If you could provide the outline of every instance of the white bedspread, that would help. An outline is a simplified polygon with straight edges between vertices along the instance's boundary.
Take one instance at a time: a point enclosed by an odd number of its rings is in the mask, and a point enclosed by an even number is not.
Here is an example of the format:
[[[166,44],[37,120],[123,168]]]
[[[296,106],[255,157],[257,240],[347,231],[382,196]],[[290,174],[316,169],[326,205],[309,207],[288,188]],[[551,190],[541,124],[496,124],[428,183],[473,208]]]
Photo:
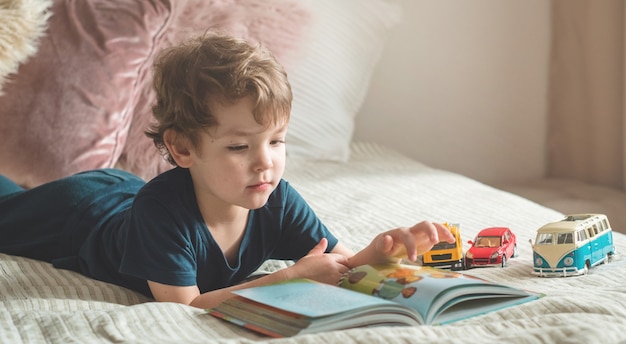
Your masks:
[[[411,225],[423,219],[461,223],[463,241],[469,240],[482,228],[492,226],[510,226],[518,238],[519,257],[509,260],[509,267],[473,269],[465,273],[547,294],[540,300],[444,326],[396,327],[357,329],[271,340],[277,343],[409,343],[475,343],[496,342],[501,343],[626,342],[626,261],[620,253],[626,251],[626,235],[614,233],[618,253],[611,263],[593,268],[587,276],[560,278],[538,278],[531,274],[531,248],[528,243],[540,225],[560,219],[562,214],[519,197],[490,187],[459,175],[430,168],[385,148],[369,144],[353,144],[351,161],[345,164],[312,162],[289,160],[285,178],[295,186],[337,236],[354,250],[366,245],[377,232],[397,226]],[[246,343],[268,339],[207,315],[201,310],[177,304],[154,303],[131,291],[89,279],[72,272],[54,269],[50,264],[0,254],[0,343],[71,343],[108,342],[183,343]],[[284,262],[269,262],[264,269],[271,270],[285,266]]]

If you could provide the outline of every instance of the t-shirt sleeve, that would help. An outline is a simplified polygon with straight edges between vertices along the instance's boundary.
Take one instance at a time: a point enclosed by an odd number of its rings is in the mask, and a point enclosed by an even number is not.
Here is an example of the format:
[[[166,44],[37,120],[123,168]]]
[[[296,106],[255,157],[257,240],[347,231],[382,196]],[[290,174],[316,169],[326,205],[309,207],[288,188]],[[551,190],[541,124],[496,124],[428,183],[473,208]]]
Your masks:
[[[327,253],[329,252],[337,245],[338,240],[328,229],[318,217],[314,211],[304,199],[288,182],[284,182],[283,195],[284,208],[282,245],[276,251],[276,259],[299,259],[305,255],[323,238],[328,238],[328,243]]]
[[[196,285],[197,266],[193,251],[193,244],[189,233],[173,213],[165,206],[152,197],[145,196],[136,199],[126,224],[128,232],[120,266],[120,272],[140,278],[164,284],[180,286],[191,286]]]

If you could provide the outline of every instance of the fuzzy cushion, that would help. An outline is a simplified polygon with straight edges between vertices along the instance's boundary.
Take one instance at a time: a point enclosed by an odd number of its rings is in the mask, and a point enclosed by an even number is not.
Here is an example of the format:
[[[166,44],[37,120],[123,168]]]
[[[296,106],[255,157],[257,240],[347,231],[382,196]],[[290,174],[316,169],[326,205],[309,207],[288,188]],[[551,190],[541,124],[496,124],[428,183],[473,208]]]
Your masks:
[[[308,2],[300,0],[224,0],[220,1],[192,0],[178,0],[172,3],[173,19],[164,37],[158,43],[158,50],[172,46],[192,36],[210,30],[224,31],[252,42],[260,42],[270,50],[284,66],[289,66],[302,41],[302,34],[310,20],[310,10]],[[151,108],[156,98],[152,87],[152,70],[145,70],[139,80],[142,95],[134,110],[133,119],[126,146],[118,162],[117,167],[130,171],[147,180],[172,167],[169,163],[164,160],[151,141],[143,134],[153,119]]]
[[[23,62],[37,51],[39,39],[44,33],[50,13],[47,9],[51,6],[51,0],[0,0],[0,96],[2,93],[2,86],[6,77],[13,73],[17,72],[19,64]]]
[[[37,54],[22,65],[13,81],[4,85],[5,96],[0,97],[0,135],[3,143],[0,147],[0,173],[25,186],[30,187],[77,172],[93,168],[112,167],[122,151],[139,90],[136,86],[138,76],[150,66],[146,63],[154,51],[154,46],[169,17],[169,0],[138,1],[86,0],[82,1],[54,0],[47,34],[42,40]]]

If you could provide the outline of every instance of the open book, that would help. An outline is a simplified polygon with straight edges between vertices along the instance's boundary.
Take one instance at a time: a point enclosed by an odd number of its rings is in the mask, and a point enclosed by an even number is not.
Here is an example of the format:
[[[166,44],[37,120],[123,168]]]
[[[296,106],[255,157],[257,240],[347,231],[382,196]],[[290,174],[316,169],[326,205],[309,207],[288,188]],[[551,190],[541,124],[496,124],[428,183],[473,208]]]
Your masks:
[[[410,326],[423,325],[441,325],[537,299],[541,295],[454,272],[435,268],[400,264],[396,265],[366,265],[351,270],[341,280],[338,287],[304,279],[292,280],[276,284],[235,291],[236,296],[207,311],[214,316],[272,337],[285,337],[294,335],[359,327],[401,325]]]

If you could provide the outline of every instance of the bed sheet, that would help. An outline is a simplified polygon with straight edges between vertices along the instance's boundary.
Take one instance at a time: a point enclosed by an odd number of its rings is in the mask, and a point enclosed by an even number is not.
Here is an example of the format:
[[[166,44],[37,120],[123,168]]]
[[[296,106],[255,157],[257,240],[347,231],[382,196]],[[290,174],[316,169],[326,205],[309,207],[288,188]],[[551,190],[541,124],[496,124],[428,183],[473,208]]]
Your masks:
[[[546,294],[543,299],[443,326],[385,327],[354,329],[271,340],[276,343],[364,343],[389,343],[420,342],[424,343],[495,342],[531,343],[562,342],[596,342],[614,343],[626,340],[626,263],[621,254],[626,248],[626,235],[615,233],[614,239],[618,253],[610,263],[593,268],[588,275],[564,278],[538,278],[531,274],[532,249],[528,242],[540,225],[560,219],[563,214],[507,192],[502,191],[457,174],[428,167],[385,147],[369,143],[354,143],[351,148],[351,160],[347,163],[325,162],[288,159],[286,177],[308,201],[331,230],[347,245],[356,250],[366,245],[377,232],[395,227],[411,225],[424,219],[460,223],[463,241],[471,239],[482,228],[492,226],[509,226],[518,237],[519,257],[509,260],[509,267],[473,269],[465,273]],[[155,303],[136,293],[119,287],[86,278],[74,272],[55,269],[49,264],[28,259],[0,254],[0,343],[85,343],[96,342],[167,343],[246,343],[270,340],[205,314],[202,310],[174,303]],[[289,262],[270,261],[261,268],[271,271],[285,267]]]

